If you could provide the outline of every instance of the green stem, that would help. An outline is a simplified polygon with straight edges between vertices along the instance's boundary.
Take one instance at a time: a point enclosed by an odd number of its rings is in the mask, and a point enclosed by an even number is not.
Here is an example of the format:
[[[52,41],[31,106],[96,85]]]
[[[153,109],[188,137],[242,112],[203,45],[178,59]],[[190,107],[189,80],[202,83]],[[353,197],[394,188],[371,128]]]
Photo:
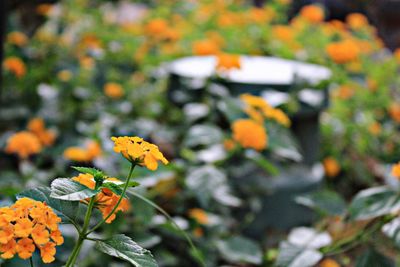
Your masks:
[[[354,248],[355,247],[370,237],[376,232],[380,230],[382,226],[389,222],[394,218],[392,214],[383,218],[379,221],[376,223],[371,225],[369,229],[364,228],[359,232],[351,237],[347,239],[342,240],[330,247],[328,247],[324,250],[322,252],[327,256],[331,256],[335,255],[340,254]]]
[[[33,254],[31,258],[30,256],[29,260],[30,262],[30,266],[33,267],[34,267],[33,260],[32,258],[33,258]]]
[[[101,221],[90,230],[86,233],[86,236],[91,233],[95,231],[97,229],[113,215],[122,201],[122,200],[124,197],[127,189],[129,185],[129,182],[131,178],[133,171],[136,165],[132,163],[129,174],[122,192],[120,197],[118,201],[110,213]]]
[[[174,226],[174,227],[180,231],[187,241],[192,249],[197,259],[201,264],[202,266],[206,266],[201,256],[201,255],[196,247],[193,243],[191,239],[184,230],[180,228],[180,227],[166,211],[155,203],[143,196],[139,194],[132,190],[129,190],[128,193],[140,199],[148,204],[153,207],[165,216]]]
[[[90,200],[89,204],[88,205],[87,211],[85,215],[84,222],[82,229],[79,233],[78,241],[77,242],[74,247],[72,252],[65,266],[68,267],[74,266],[74,265],[79,254],[83,243],[85,239],[87,234],[86,232],[89,226],[91,216],[92,212],[95,202],[95,196],[93,196]]]

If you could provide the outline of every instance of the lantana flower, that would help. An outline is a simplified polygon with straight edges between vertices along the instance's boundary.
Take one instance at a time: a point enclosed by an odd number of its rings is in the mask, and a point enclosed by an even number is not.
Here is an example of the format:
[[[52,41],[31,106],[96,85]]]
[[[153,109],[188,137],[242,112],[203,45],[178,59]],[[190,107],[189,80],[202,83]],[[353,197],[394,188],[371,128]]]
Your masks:
[[[26,73],[26,68],[25,64],[20,58],[16,57],[9,57],[4,60],[3,65],[4,69],[12,73],[18,78],[22,78]]]
[[[78,147],[70,147],[65,150],[63,154],[64,158],[74,161],[79,162],[89,162],[100,156],[102,154],[102,150],[98,142],[92,140],[86,143],[84,148]]]
[[[25,159],[34,154],[38,153],[42,150],[42,146],[39,139],[38,140],[37,136],[30,132],[26,131],[22,131],[17,133],[16,133],[10,137],[7,141],[7,144],[5,150],[6,153],[13,154],[13,153],[17,154],[20,158]]]
[[[58,228],[61,219],[55,214],[51,208],[44,203],[27,198],[21,198],[9,207],[4,207],[0,208],[0,257],[4,259],[12,259],[16,254],[22,259],[27,259],[31,257],[36,249],[39,249],[43,263],[49,263],[55,260],[54,256],[56,253],[56,246],[63,244],[64,240],[61,233]]]
[[[232,125],[233,136],[233,140],[239,143],[242,147],[247,148],[252,148],[259,151],[265,149],[268,143],[268,137],[265,128],[260,124],[250,119],[240,119],[235,121]]]
[[[127,159],[132,162],[134,162],[141,166],[144,166],[150,170],[156,170],[158,166],[158,161],[160,161],[164,164],[168,164],[168,161],[159,150],[157,146],[145,141],[139,137],[129,137],[126,136],[122,137],[113,137],[111,138],[114,143],[114,151],[123,155]]]
[[[105,219],[109,215],[119,200],[120,196],[115,194],[111,190],[106,188],[102,188],[101,192],[95,196],[95,207],[99,209]],[[90,174],[81,174],[71,179],[91,189],[95,189],[96,183],[93,176]],[[130,209],[130,205],[129,201],[125,198],[123,198],[120,204],[115,211],[106,221],[106,223],[111,223],[116,217],[116,213],[119,211],[127,211]],[[122,182],[116,178],[106,178],[103,183],[109,183],[122,184]],[[91,200],[89,199],[82,201],[87,204]]]
[[[29,121],[27,128],[30,131],[37,136],[43,146],[49,146],[53,144],[55,140],[56,136],[55,132],[50,130],[46,129],[44,121],[42,118],[34,118]]]
[[[280,109],[274,108],[270,105],[261,97],[255,96],[248,94],[243,94],[239,97],[245,104],[245,113],[251,118],[259,122],[263,122],[264,118],[273,120],[286,127],[290,126],[291,123],[289,117]]]

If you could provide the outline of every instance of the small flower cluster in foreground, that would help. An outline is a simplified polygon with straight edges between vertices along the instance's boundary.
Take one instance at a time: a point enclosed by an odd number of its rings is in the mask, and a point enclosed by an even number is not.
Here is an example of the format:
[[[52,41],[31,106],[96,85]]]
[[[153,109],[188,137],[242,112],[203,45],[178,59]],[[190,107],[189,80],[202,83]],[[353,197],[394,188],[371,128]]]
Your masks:
[[[54,256],[56,253],[56,246],[63,244],[64,240],[57,226],[62,221],[53,211],[53,210],[44,203],[26,198],[20,198],[16,203],[9,207],[4,207],[0,208],[0,256],[4,259],[11,259],[16,254],[23,259],[27,259],[31,257],[36,248],[38,248],[42,259],[44,263],[49,263],[55,260]]]
[[[111,137],[114,142],[114,150],[116,153],[120,153],[127,159],[132,162],[134,162],[141,166],[144,166],[150,170],[156,170],[158,166],[158,161],[160,161],[164,164],[168,164],[168,161],[159,150],[157,146],[145,141],[139,137],[129,137],[126,136],[122,137]]]
[[[110,189],[102,188],[101,192],[96,195],[95,202],[95,206],[99,209],[105,219],[109,215],[117,203],[120,197],[114,193]],[[71,179],[91,189],[95,189],[96,183],[93,176],[90,174],[81,174]],[[128,211],[130,208],[130,204],[128,200],[124,198],[113,214],[106,220],[106,223],[110,223],[114,220],[116,216],[115,214],[119,211]],[[117,184],[123,183],[116,178],[107,178],[103,183],[107,183],[111,182]],[[89,199],[85,199],[87,200],[82,201],[88,205]]]

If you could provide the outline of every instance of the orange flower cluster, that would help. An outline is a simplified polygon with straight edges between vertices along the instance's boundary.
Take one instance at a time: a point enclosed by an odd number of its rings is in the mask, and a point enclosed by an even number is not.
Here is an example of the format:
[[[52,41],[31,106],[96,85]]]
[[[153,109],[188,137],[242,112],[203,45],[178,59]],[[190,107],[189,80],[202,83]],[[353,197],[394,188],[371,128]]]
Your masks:
[[[107,188],[103,188],[101,192],[95,196],[95,207],[99,209],[105,219],[109,215],[114,208],[118,201],[120,197]],[[81,174],[71,179],[91,189],[95,189],[96,181],[95,183],[94,177],[90,174]],[[119,211],[128,211],[130,208],[130,204],[128,200],[124,198],[113,214],[106,220],[106,223],[111,223],[116,217],[116,213]],[[121,184],[122,182],[116,178],[108,178],[103,182],[108,183],[112,182],[116,184]],[[82,201],[88,205],[89,199],[85,199],[87,200]]]
[[[367,17],[362,14],[358,13],[351,13],[353,14],[349,14],[346,18],[346,22],[351,29],[356,30],[360,29],[368,25],[369,25],[369,23]]]
[[[215,41],[209,39],[205,39],[203,40],[197,41],[193,43],[193,49],[192,49],[194,54],[197,55],[201,56],[212,55],[218,54],[220,51],[220,49],[218,45]]]
[[[333,177],[337,176],[340,172],[341,169],[339,163],[332,157],[328,157],[323,160],[323,164],[325,171],[326,175],[329,177]]]
[[[145,141],[139,137],[129,137],[126,136],[122,137],[111,137],[114,142],[114,150],[116,153],[120,153],[127,159],[132,162],[137,162],[140,166],[144,166],[150,170],[156,170],[158,166],[158,161],[160,161],[164,164],[168,164],[168,161],[159,150],[157,146]]]
[[[285,25],[274,25],[272,29],[272,35],[277,39],[280,41],[287,43],[288,43],[294,40],[294,32],[292,27]]]
[[[144,26],[145,34],[156,40],[162,40],[175,41],[179,39],[181,34],[176,30],[170,27],[170,26],[166,20],[161,18],[157,18],[151,20]]]
[[[21,46],[25,46],[28,42],[28,38],[24,33],[15,31],[14,32],[10,32],[7,36],[7,43],[14,44],[12,45],[23,47]]]
[[[202,209],[196,208],[192,208],[194,209],[190,209],[188,213],[189,217],[194,219],[195,220],[200,224],[201,224],[205,225],[209,223],[209,219],[207,213]]]
[[[46,129],[44,123],[43,119],[39,118],[35,118],[30,120],[27,127],[29,131],[23,131],[16,133],[10,137],[7,141],[7,145],[5,149],[6,153],[13,153],[17,154],[20,158],[25,159],[31,155],[39,153],[42,150],[43,146],[49,146],[53,144],[56,136],[54,132]]]
[[[389,107],[388,112],[389,110],[389,114],[394,121],[398,123],[400,123],[400,104],[398,103],[392,103]]]
[[[268,7],[263,7],[265,8],[253,8],[249,10],[248,15],[248,20],[252,22],[260,24],[264,24],[270,22],[275,16],[275,14],[274,10]]]
[[[89,162],[94,160],[94,159],[102,154],[102,150],[98,142],[94,141],[90,141],[86,143],[85,148],[77,147],[70,147],[65,150],[63,154],[63,156],[67,159],[78,162]]]
[[[20,159],[25,159],[34,154],[38,153],[42,150],[42,146],[39,139],[38,140],[37,136],[30,132],[26,131],[22,131],[17,133],[16,133],[10,137],[7,141],[7,146],[6,144],[5,152],[10,154],[14,153],[18,155]]]
[[[55,140],[56,136],[55,132],[50,130],[45,129],[45,124],[43,119],[41,118],[35,118],[30,120],[27,127],[30,132],[37,136],[43,146],[49,146],[53,144]]]
[[[26,73],[26,67],[24,63],[20,58],[16,57],[9,57],[4,60],[3,65],[4,69],[12,73],[18,78],[22,78]]]
[[[275,121],[284,126],[289,127],[290,125],[290,119],[282,110],[274,108],[267,103],[263,98],[255,96],[248,94],[243,94],[239,97],[245,104],[245,111],[249,117],[258,122],[261,123],[264,121],[264,118],[275,120]]]
[[[328,258],[320,262],[319,267],[340,267],[340,264],[335,261],[335,260]]]
[[[329,44],[326,48],[326,51],[329,56],[335,63],[342,64],[351,62],[357,60],[359,56],[360,52],[360,48],[358,44],[354,41],[352,40],[346,40],[342,41]]]
[[[220,71],[225,71],[233,69],[240,69],[241,67],[240,55],[228,54],[222,53],[224,54],[218,54],[217,56],[217,60],[216,69]]]
[[[325,17],[324,11],[320,6],[314,5],[309,5],[303,7],[300,12],[300,17],[304,19],[310,23],[318,23],[323,21]]]
[[[400,179],[400,162],[392,166],[392,175],[399,179]]]
[[[12,259],[16,253],[22,259],[27,259],[31,257],[36,248],[38,248],[43,262],[48,263],[55,261],[56,246],[63,244],[64,240],[58,227],[61,220],[53,211],[53,210],[44,203],[27,198],[20,198],[16,203],[9,207],[4,207],[0,208],[0,250],[1,258],[6,259]]]
[[[259,151],[265,149],[267,145],[268,141],[268,137],[265,128],[260,124],[250,119],[240,119],[235,121],[232,125],[233,136],[233,140],[239,143],[242,147],[247,148],[251,148]]]
[[[124,91],[121,85],[116,83],[111,82],[104,84],[104,93],[109,97],[113,99],[117,99],[121,98],[124,94]]]

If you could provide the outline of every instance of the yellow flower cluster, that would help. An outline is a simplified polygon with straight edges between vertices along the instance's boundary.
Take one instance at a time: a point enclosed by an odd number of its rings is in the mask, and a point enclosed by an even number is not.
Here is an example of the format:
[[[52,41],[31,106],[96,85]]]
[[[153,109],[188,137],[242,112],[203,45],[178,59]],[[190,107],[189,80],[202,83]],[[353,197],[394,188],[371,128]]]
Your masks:
[[[140,166],[144,166],[150,170],[156,170],[158,166],[158,161],[160,161],[164,164],[168,164],[168,161],[159,150],[157,146],[145,141],[139,137],[129,137],[125,136],[123,137],[112,137],[112,141],[114,141],[114,150],[116,153],[120,153],[127,159],[132,162],[138,163]]]
[[[56,254],[56,246],[63,244],[64,240],[57,226],[62,221],[53,211],[53,210],[44,203],[27,198],[20,198],[16,203],[9,207],[4,207],[0,208],[0,256],[4,259],[12,259],[16,253],[21,259],[27,259],[31,257],[36,248],[38,248],[43,262],[48,263],[55,261],[54,255]]]
[[[248,94],[242,94],[240,97],[242,101],[246,104],[245,111],[249,117],[258,122],[263,122],[265,118],[274,120],[280,124],[289,128],[290,124],[290,120],[286,114],[282,110],[274,108],[267,103],[263,98],[255,96]]]
[[[109,215],[117,203],[120,197],[107,188],[103,188],[101,192],[95,196],[95,207],[99,209],[105,219]],[[96,184],[94,178],[91,174],[81,174],[71,179],[91,189],[95,189]],[[128,200],[124,198],[113,214],[106,220],[106,223],[111,223],[116,217],[116,213],[119,211],[128,211],[130,208],[130,204]],[[115,178],[108,178],[103,182],[110,182],[118,184],[123,182]],[[87,200],[82,201],[88,205],[89,199],[85,199]]]
[[[67,159],[78,162],[89,162],[94,160],[94,159],[102,154],[102,150],[98,142],[94,141],[90,141],[88,142],[87,142],[84,148],[78,147],[70,147],[65,150],[63,154],[63,156]]]

